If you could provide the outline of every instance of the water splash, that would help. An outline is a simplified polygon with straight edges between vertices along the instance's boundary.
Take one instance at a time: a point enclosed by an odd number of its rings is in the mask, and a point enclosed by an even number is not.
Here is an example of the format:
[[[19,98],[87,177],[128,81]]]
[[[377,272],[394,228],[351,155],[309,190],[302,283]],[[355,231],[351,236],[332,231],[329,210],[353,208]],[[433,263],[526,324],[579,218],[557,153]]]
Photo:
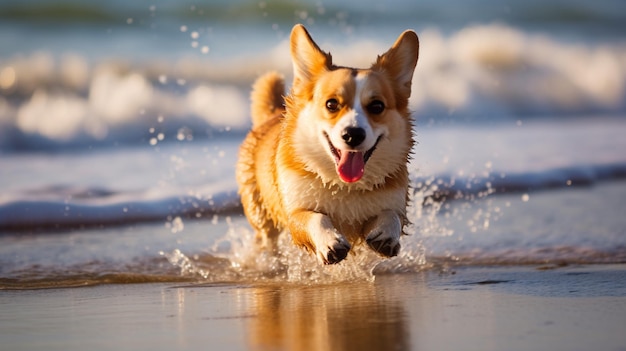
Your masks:
[[[343,263],[336,265],[320,265],[314,256],[292,244],[289,236],[285,234],[281,235],[274,251],[270,251],[259,247],[253,233],[246,224],[235,225],[231,223],[227,232],[223,237],[217,240],[207,252],[189,257],[177,248],[170,253],[161,253],[170,263],[179,269],[181,276],[188,277],[194,277],[204,283],[229,282],[253,283],[274,282],[280,282],[304,284],[327,283],[349,281],[370,281],[374,279],[374,269],[382,260],[368,250],[357,248]]]
[[[426,251],[421,241],[424,233],[450,235],[449,231],[440,223],[437,215],[442,207],[443,201],[437,202],[432,201],[425,205],[423,199],[424,195],[434,191],[432,186],[413,192],[409,212],[413,224],[407,228],[410,235],[401,238],[402,249],[397,257],[383,259],[364,245],[354,247],[346,259],[337,265],[321,265],[314,256],[291,243],[291,238],[286,232],[280,235],[274,251],[265,250],[258,245],[255,235],[248,225],[242,221],[233,222],[227,217],[228,231],[220,238],[203,254],[188,256],[179,249],[174,250],[170,253],[160,253],[173,265],[179,269],[181,276],[194,277],[203,282],[211,283],[218,282],[274,282],[304,284],[314,284],[353,281],[373,281],[376,275],[413,272],[421,271],[430,267],[429,263],[426,259]]]
[[[336,265],[321,265],[314,256],[293,244],[287,232],[279,237],[276,249],[273,253],[258,246],[254,233],[245,221],[233,221],[227,217],[228,230],[204,254],[188,257],[179,250],[164,255],[172,265],[177,266],[182,276],[194,277],[206,282],[282,282],[312,284],[353,281],[373,281],[377,275],[417,272],[459,261],[453,252],[438,253],[438,257],[428,260],[428,249],[424,244],[424,240],[432,239],[453,238],[463,242],[464,233],[480,233],[488,230],[492,222],[498,221],[504,209],[492,204],[489,197],[496,192],[489,182],[485,182],[482,174],[446,179],[439,177],[417,178],[418,171],[412,170],[414,177],[407,213],[410,223],[404,230],[408,235],[401,238],[402,249],[397,257],[383,259],[365,246],[354,247],[347,259]],[[461,233],[454,231],[459,229],[458,223],[463,223]]]
[[[188,257],[182,253],[179,249],[175,249],[170,253],[160,252],[160,255],[164,256],[172,265],[180,268],[180,274],[184,276],[193,276],[197,275],[205,279],[209,278],[209,272],[201,268],[196,264]]]

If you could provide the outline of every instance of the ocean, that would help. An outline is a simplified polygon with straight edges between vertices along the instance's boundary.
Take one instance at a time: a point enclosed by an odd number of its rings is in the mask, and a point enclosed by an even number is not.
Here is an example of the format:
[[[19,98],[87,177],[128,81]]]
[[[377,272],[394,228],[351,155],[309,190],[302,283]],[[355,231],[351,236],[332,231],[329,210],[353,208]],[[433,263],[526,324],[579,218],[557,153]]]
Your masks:
[[[560,265],[626,263],[626,35],[626,14],[620,1],[500,1],[486,0],[436,2],[290,1],[167,1],[95,3],[83,0],[43,1],[5,0],[0,5],[0,289],[63,287],[130,282],[175,282],[238,283],[270,281],[305,283],[373,278],[377,275],[410,272],[464,265]],[[414,77],[410,108],[414,111],[416,144],[410,165],[411,185],[410,227],[398,258],[383,260],[367,252],[357,252],[340,265],[324,267],[282,238],[279,256],[254,251],[252,232],[241,212],[234,175],[238,147],[250,126],[249,87],[257,76],[271,69],[291,77],[288,36],[295,22],[305,24],[318,44],[340,65],[367,67],[407,28],[415,29],[420,39],[420,56]]]

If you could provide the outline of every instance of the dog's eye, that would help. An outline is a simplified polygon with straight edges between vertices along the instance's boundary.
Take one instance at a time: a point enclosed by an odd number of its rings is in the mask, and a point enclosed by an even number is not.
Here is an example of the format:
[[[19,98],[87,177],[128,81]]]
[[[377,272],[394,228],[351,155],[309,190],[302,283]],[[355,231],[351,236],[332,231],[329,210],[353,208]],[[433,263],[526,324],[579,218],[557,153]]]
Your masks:
[[[374,100],[367,105],[366,108],[369,113],[376,115],[380,114],[384,111],[385,107],[384,103],[382,101],[378,100]]]
[[[332,112],[336,112],[338,111],[340,106],[338,101],[337,100],[333,98],[326,101],[326,107],[328,111]]]

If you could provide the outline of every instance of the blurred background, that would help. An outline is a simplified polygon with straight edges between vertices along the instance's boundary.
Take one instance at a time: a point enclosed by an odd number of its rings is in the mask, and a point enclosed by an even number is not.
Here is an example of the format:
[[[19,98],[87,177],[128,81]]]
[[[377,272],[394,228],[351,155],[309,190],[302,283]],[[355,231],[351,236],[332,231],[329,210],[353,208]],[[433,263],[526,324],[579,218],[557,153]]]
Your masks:
[[[408,27],[417,30],[422,44],[411,103],[419,124],[494,122],[540,118],[566,119],[592,115],[623,115],[625,107],[626,51],[626,13],[620,0],[582,1],[559,0],[499,1],[492,0],[410,1],[310,1],[286,0],[250,1],[246,0],[174,1],[1,0],[0,5],[0,152],[93,147],[118,144],[155,144],[163,141],[201,139],[224,133],[243,133],[248,127],[248,88],[257,75],[273,68],[290,76],[291,66],[286,39],[294,23],[304,23],[321,46],[332,53],[337,63],[365,68]]]

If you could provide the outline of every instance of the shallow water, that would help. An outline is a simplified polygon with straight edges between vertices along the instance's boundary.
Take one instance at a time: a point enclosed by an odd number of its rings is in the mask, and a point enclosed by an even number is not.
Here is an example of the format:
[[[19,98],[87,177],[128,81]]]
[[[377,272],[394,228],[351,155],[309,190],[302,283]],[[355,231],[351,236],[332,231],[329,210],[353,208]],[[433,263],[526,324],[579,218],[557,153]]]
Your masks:
[[[560,190],[525,194],[497,195],[471,200],[459,200],[420,207],[420,213],[411,213],[412,225],[409,236],[402,238],[402,250],[398,257],[385,261],[367,250],[358,249],[341,264],[334,266],[319,265],[314,257],[293,246],[287,236],[283,235],[278,256],[257,250],[249,225],[241,215],[216,217],[212,221],[175,218],[164,223],[145,224],[99,229],[33,233],[7,232],[0,236],[0,289],[64,287],[118,283],[167,282],[183,281],[205,283],[249,284],[254,283],[285,283],[314,284],[334,282],[370,281],[381,275],[451,269],[461,266],[487,266],[536,265],[549,267],[594,263],[612,264],[626,262],[626,220],[620,213],[625,206],[626,182],[605,182],[591,187],[574,187]]]

